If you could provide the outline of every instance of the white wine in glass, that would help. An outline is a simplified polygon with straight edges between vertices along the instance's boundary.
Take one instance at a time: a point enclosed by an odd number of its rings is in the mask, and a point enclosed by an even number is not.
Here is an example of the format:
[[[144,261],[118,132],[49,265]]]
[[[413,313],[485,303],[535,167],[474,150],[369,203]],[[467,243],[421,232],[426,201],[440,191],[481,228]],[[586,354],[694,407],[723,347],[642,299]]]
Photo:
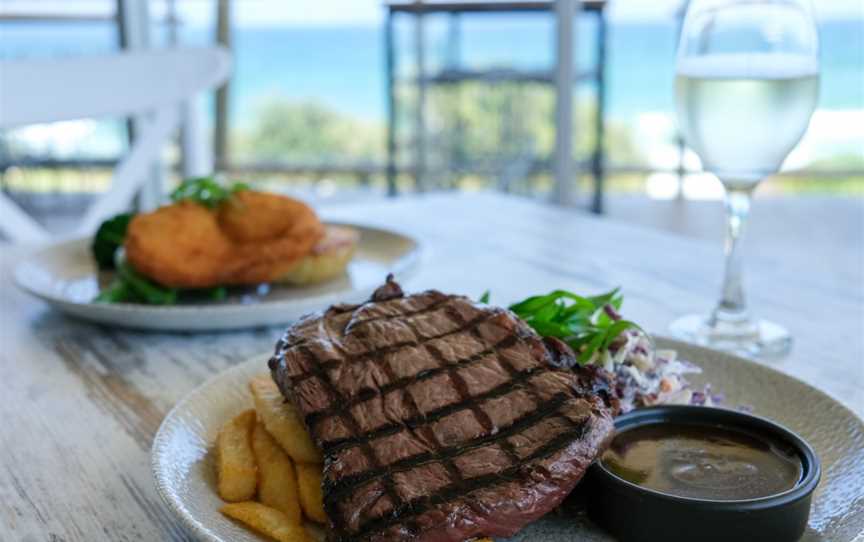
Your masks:
[[[678,50],[675,87],[679,127],[687,143],[700,157],[704,169],[715,174],[726,188],[727,229],[725,274],[720,300],[711,314],[685,316],[672,323],[671,330],[677,335],[705,345],[751,355],[772,357],[785,354],[791,346],[791,335],[777,324],[751,318],[744,295],[739,242],[749,211],[753,190],[766,177],[778,171],[786,157],[805,133],[818,99],[819,85],[818,37],[809,4],[804,0],[692,0],[689,5]]]

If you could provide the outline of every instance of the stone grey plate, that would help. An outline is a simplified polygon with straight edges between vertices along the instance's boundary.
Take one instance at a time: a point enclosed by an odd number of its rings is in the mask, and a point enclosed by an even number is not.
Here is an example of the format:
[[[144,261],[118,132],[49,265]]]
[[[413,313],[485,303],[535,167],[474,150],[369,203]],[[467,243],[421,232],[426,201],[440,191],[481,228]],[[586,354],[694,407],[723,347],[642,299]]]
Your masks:
[[[823,462],[823,477],[814,497],[808,529],[802,541],[851,542],[864,539],[864,422],[842,405],[811,386],[763,365],[727,354],[667,339],[658,339],[658,347],[676,349],[680,358],[689,360],[704,369],[702,375],[692,375],[690,379],[698,387],[710,381],[714,390],[725,392],[728,406],[747,405],[756,414],[783,424],[803,437],[813,446]],[[198,539],[210,541],[254,542],[264,540],[220,515],[218,509],[222,503],[215,491],[215,476],[209,452],[219,427],[230,417],[252,406],[247,387],[250,377],[267,373],[266,354],[247,361],[210,379],[183,399],[167,416],[156,435],[152,451],[152,466],[158,491],[171,511]],[[579,541],[606,541],[613,540],[582,516],[570,517],[547,517],[529,526],[510,540]],[[699,533],[693,533],[694,540],[699,540]]]
[[[399,280],[411,273],[420,261],[420,244],[415,240],[398,232],[351,224],[342,224],[356,229],[361,233],[356,253],[344,276],[324,284],[306,287],[275,286],[271,288],[233,291],[225,301],[169,306],[158,306],[124,303],[112,304],[91,302],[99,292],[100,277],[90,251],[90,239],[68,240],[39,249],[16,266],[14,276],[17,286],[42,299],[57,309],[73,316],[107,325],[151,330],[182,331],[227,330],[288,323],[303,315],[339,302],[349,302],[367,300],[374,289],[382,284],[387,274],[392,272]]]

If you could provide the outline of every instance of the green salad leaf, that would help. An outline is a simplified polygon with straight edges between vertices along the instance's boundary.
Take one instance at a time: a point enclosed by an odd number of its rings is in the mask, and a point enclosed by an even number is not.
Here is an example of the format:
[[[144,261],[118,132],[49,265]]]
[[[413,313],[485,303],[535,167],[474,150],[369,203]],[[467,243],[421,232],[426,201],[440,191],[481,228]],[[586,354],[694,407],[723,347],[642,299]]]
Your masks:
[[[524,320],[541,336],[559,338],[568,344],[574,351],[580,364],[587,364],[597,353],[607,349],[618,336],[628,329],[642,329],[632,321],[622,319],[618,313],[623,301],[619,287],[608,292],[595,296],[585,297],[563,290],[556,290],[544,295],[530,297],[508,307],[518,316]]]
[[[115,265],[115,255],[117,251],[122,245],[125,239],[127,227],[135,214],[129,213],[123,213],[115,216],[103,222],[98,229],[93,239],[91,250],[94,258],[100,270],[114,269]]]
[[[97,296],[94,301],[112,303],[139,303],[155,305],[172,305],[177,302],[178,290],[164,287],[153,282],[138,273],[126,261],[120,261],[117,266],[117,275],[110,285]]]
[[[127,262],[123,262],[118,267],[118,275],[121,281],[125,283],[134,294],[145,303],[155,305],[171,305],[176,303],[177,299],[177,290],[164,287],[157,284],[135,271]]]
[[[93,302],[110,303],[136,302],[136,297],[134,293],[126,282],[118,279],[114,279],[107,288],[102,289],[96,297]]]
[[[109,286],[101,291],[94,301],[109,303],[135,303],[155,305],[174,305],[182,301],[192,302],[199,301],[216,301],[225,300],[229,291],[223,286],[195,289],[171,288],[160,285],[138,273],[127,261],[121,261],[117,267],[117,274]]]
[[[236,182],[226,186],[213,177],[200,177],[185,180],[171,193],[170,197],[172,201],[177,202],[185,200],[191,200],[210,208],[216,208],[217,206],[237,192],[250,189],[248,185],[244,183]]]

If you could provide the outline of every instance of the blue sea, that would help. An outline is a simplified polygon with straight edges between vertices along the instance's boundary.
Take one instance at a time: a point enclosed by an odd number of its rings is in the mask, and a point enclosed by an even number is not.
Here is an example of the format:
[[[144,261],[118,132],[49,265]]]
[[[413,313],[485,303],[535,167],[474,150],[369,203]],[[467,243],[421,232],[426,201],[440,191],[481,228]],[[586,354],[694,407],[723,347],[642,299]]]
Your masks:
[[[384,50],[382,28],[370,26],[325,26],[239,27],[234,32],[235,66],[232,93],[232,119],[241,126],[248,121],[261,101],[274,96],[295,100],[313,100],[341,112],[369,120],[384,120]],[[626,123],[645,111],[669,111],[673,108],[672,87],[675,44],[675,22],[612,23],[609,28],[608,55],[608,85],[609,115]],[[463,21],[459,56],[462,66],[476,68],[507,66],[533,68],[550,67],[553,61],[553,28],[549,16],[523,15],[516,17],[499,16]],[[820,25],[822,60],[820,108],[836,110],[864,110],[864,20],[828,21]],[[61,25],[46,23],[0,23],[0,57],[8,58],[87,54],[116,50],[116,34],[112,25],[105,23],[82,23]],[[427,26],[429,69],[444,65],[450,53],[447,20],[430,18]],[[397,55],[401,74],[410,76],[413,70],[413,25],[407,20],[397,22]],[[588,17],[580,23],[577,53],[583,65],[592,65],[594,26]],[[181,43],[199,45],[211,41],[209,29],[190,27],[181,30]],[[164,43],[163,29],[153,28],[156,45]]]

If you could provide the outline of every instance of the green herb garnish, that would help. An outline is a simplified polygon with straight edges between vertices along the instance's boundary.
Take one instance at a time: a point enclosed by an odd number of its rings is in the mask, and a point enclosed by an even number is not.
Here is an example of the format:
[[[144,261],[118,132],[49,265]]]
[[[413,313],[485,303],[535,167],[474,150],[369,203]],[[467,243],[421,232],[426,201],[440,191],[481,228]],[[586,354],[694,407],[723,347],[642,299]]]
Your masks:
[[[123,302],[159,305],[172,305],[176,303],[178,295],[178,290],[164,287],[153,282],[138,273],[126,261],[120,261],[117,266],[117,275],[112,283],[96,297],[95,301],[99,302],[118,303]]]
[[[175,202],[186,200],[191,200],[210,208],[215,208],[234,194],[240,191],[249,189],[248,185],[244,183],[236,182],[226,186],[221,183],[213,177],[200,177],[183,181],[170,195],[171,200]]]
[[[565,341],[574,351],[580,364],[587,364],[596,353],[607,349],[616,338],[628,329],[642,329],[632,321],[621,319],[619,312],[623,299],[618,288],[597,296],[585,297],[562,290],[556,290],[546,295],[530,297],[508,308],[525,321],[541,335],[555,337]]]
[[[92,253],[96,262],[100,270],[114,269],[115,265],[115,253],[123,245],[128,225],[135,214],[129,213],[123,213],[115,216],[103,222],[98,229],[94,237],[91,247]]]
[[[94,302],[109,303],[136,302],[137,298],[126,282],[118,278],[112,281],[110,285],[106,288],[101,290],[94,300]]]
[[[169,288],[153,282],[136,271],[126,261],[121,261],[117,267],[117,275],[108,287],[101,291],[94,301],[109,303],[137,303],[155,305],[173,305],[181,301],[221,301],[227,297],[227,288],[223,286],[208,288],[191,289]]]

